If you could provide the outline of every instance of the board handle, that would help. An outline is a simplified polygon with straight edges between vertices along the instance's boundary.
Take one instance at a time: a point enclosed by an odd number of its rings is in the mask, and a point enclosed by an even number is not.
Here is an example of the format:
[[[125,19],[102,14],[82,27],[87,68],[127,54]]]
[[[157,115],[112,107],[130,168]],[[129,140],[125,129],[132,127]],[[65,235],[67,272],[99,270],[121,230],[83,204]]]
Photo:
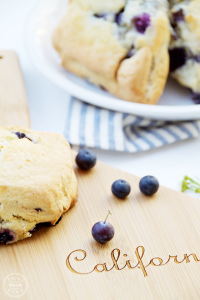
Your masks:
[[[30,118],[28,109],[26,93],[21,71],[18,57],[16,53],[12,51],[6,51],[0,50],[0,125],[4,126],[9,125],[15,125],[27,127],[30,127]]]

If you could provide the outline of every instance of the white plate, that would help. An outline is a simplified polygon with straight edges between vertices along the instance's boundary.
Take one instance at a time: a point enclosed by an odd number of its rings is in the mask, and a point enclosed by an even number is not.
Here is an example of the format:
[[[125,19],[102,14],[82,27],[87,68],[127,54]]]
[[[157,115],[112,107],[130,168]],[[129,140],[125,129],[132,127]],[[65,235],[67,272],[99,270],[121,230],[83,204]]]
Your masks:
[[[26,44],[30,57],[37,68],[42,74],[68,92],[72,95],[91,104],[113,110],[127,113],[131,113],[136,115],[153,119],[174,120],[179,120],[200,119],[200,105],[195,105],[191,99],[190,94],[188,90],[180,86],[174,81],[169,79],[163,95],[157,105],[151,105],[132,103],[118,99],[106,92],[105,92],[70,73],[60,66],[60,60],[57,53],[52,46],[51,39],[52,33],[61,18],[65,13],[67,8],[68,0],[39,0],[27,21],[25,34]]]

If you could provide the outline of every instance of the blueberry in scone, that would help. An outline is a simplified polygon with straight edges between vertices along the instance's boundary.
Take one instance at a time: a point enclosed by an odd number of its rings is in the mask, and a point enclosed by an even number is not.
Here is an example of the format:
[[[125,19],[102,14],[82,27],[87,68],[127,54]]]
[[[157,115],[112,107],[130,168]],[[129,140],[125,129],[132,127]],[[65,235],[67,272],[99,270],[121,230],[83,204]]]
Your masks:
[[[58,52],[64,67],[75,74],[88,80],[94,84],[103,88],[109,92],[122,99],[135,102],[150,104],[156,104],[163,91],[169,70],[169,57],[168,50],[170,35],[170,29],[168,17],[168,0],[162,0],[83,0],[71,0],[68,7],[67,13],[53,33],[53,45]]]
[[[193,98],[196,103],[200,103],[200,0],[170,0],[170,10],[171,22],[173,30],[169,51],[170,55],[170,70],[173,77],[180,83],[185,86],[189,88],[193,91]]]
[[[30,237],[32,232],[38,228],[38,224],[46,224],[55,225],[61,220],[63,213],[67,211],[75,202],[77,198],[77,181],[73,170],[70,146],[62,135],[55,133],[39,132],[20,127],[0,127],[0,244],[5,243],[9,244],[25,238]]]

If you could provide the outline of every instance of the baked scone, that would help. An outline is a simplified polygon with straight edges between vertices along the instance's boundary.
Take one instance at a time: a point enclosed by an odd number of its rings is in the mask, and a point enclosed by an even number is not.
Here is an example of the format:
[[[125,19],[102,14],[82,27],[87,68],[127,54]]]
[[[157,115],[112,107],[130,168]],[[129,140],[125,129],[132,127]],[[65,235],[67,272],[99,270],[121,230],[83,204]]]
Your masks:
[[[156,104],[163,91],[169,70],[169,58],[168,51],[170,36],[170,29],[168,15],[168,2],[164,0],[76,0],[71,0],[68,6],[67,13],[53,33],[53,45],[58,52],[64,67],[75,74],[88,80],[92,83],[108,91],[119,98],[129,101],[150,104]]]
[[[0,127],[0,227],[0,243],[5,243],[9,244],[31,236],[31,233],[39,223],[49,223],[54,226],[61,217],[75,202],[77,198],[77,181],[73,170],[70,146],[62,135],[55,133],[39,132],[24,128],[23,127]]]
[[[180,83],[185,86],[189,88],[193,91],[193,99],[198,103],[200,103],[200,0],[171,0],[170,4],[171,6],[171,21],[173,30],[170,47],[170,68],[172,76]]]

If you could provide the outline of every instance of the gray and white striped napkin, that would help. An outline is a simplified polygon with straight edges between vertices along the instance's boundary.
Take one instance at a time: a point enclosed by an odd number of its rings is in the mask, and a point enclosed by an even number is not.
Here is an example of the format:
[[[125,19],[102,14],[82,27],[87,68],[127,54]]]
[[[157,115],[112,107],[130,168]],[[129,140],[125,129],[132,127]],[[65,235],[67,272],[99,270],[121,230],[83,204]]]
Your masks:
[[[159,147],[179,141],[199,136],[200,132],[200,121],[169,122],[156,120],[152,120],[131,115],[124,113],[117,112],[105,109],[88,104],[72,97],[69,104],[67,116],[67,121],[65,131],[65,136],[69,143],[75,146],[84,147],[97,148],[107,150],[122,151],[131,153],[144,151]]]

